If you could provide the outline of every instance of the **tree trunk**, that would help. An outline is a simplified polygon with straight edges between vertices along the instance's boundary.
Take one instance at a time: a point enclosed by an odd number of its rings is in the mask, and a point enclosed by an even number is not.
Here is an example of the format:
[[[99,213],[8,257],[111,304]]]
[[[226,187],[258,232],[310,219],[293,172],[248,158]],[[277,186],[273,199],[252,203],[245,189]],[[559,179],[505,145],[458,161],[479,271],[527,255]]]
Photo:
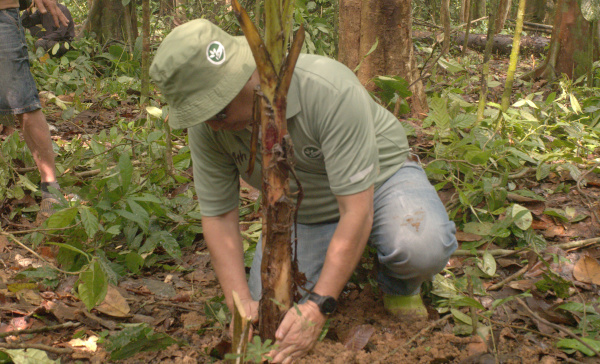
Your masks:
[[[594,42],[598,39],[590,39],[590,30],[591,24],[583,18],[579,5],[577,0],[565,0],[562,7],[556,9],[556,13],[561,13],[561,21],[554,27],[560,27],[559,42],[561,51],[559,52],[556,63],[556,70],[557,74],[565,74],[570,78],[575,78],[587,74],[588,70],[592,65],[590,60],[598,60],[598,53],[593,58],[588,47],[589,42]]]
[[[495,31],[494,35],[499,33],[503,30],[511,5],[511,0],[500,0],[498,7],[498,10],[495,15]]]
[[[529,0],[526,7],[525,14],[525,21],[543,24],[545,19],[547,10],[547,4],[548,0]]]
[[[463,3],[464,11],[461,12],[461,14],[466,15],[466,19],[464,21],[467,25],[466,24],[465,34],[469,35],[470,33],[471,21],[471,17],[470,6],[471,0],[463,0]],[[468,47],[468,41],[469,37],[467,35],[464,39],[462,52],[461,53],[462,56],[464,56]]]
[[[480,81],[480,96],[478,104],[477,117],[477,122],[483,121],[485,108],[487,101],[488,85],[489,67],[491,56],[492,47],[493,41],[493,35],[495,32],[495,12],[490,12],[488,20],[488,31],[483,60],[482,71]],[[492,7],[496,4],[492,3]],[[501,0],[497,0],[496,3]]]
[[[535,36],[537,37],[521,37],[521,53],[526,54],[541,55],[545,54],[547,46],[551,43],[546,37]],[[510,35],[502,35],[500,34],[493,37],[492,44],[492,53],[500,55],[509,55],[512,50],[513,37]],[[482,34],[470,34],[468,40],[468,47],[479,52],[484,52],[487,40],[487,36]],[[458,33],[452,37],[452,42],[459,44],[464,44],[464,33]]]
[[[146,102],[149,95],[149,64],[150,42],[150,0],[142,0],[142,15],[143,19],[142,24],[143,32],[142,40],[143,44],[142,48],[141,65],[142,70],[141,75],[141,99],[142,103]]]
[[[252,49],[260,78],[260,93],[256,94],[254,110],[255,120],[260,113],[262,141],[262,188],[263,228],[262,232],[263,252],[261,268],[262,296],[259,303],[259,331],[263,340],[270,339],[275,341],[275,333],[283,316],[292,305],[295,291],[294,279],[296,266],[292,262],[291,232],[294,218],[295,206],[289,190],[289,175],[293,170],[293,147],[287,131],[286,109],[287,103],[287,94],[294,68],[304,40],[304,30],[301,26],[287,55],[293,6],[292,0],[269,0],[265,1],[266,29],[265,43],[261,40],[257,29],[239,3],[234,0],[233,5],[234,12]],[[258,126],[254,122],[252,136],[258,135]],[[252,169],[253,156],[249,164]],[[297,196],[300,204],[301,197]]]
[[[482,17],[486,16],[486,0],[471,0],[471,5],[472,19],[478,19]]]
[[[461,7],[459,13],[459,19],[460,23],[467,23],[469,16],[466,14],[470,14],[470,0],[461,0]]]
[[[94,0],[84,26],[85,30],[91,31],[95,33],[98,41],[105,44],[114,41],[118,41],[126,43],[130,43],[134,42],[138,35],[137,20],[136,15],[135,3],[131,2],[125,7],[120,0]]]
[[[555,9],[554,26],[548,54],[544,63],[530,74],[526,75],[525,78],[535,77],[536,78],[541,77],[551,81],[560,75],[564,74],[569,78],[574,79],[587,74],[593,62],[599,59],[598,44],[598,36],[594,32],[590,32],[591,25],[582,15],[577,0],[558,0]],[[593,52],[589,46],[590,42],[594,43]]]
[[[441,13],[441,19],[444,30],[444,37],[443,46],[441,51],[442,55],[446,54],[449,50],[450,46],[450,33],[451,29],[450,20],[450,12],[449,10],[450,0],[442,0],[440,9]]]
[[[375,86],[371,81],[376,75],[399,75],[411,83],[418,79],[419,73],[414,57],[414,51],[411,35],[412,18],[411,13],[411,2],[407,0],[340,0],[339,43],[339,61],[354,70],[360,64],[357,74],[360,81],[370,90],[374,90]],[[411,117],[422,117],[429,111],[422,83],[418,81],[410,89],[413,94],[408,101],[411,106]],[[377,48],[370,55],[363,59],[377,41]]]

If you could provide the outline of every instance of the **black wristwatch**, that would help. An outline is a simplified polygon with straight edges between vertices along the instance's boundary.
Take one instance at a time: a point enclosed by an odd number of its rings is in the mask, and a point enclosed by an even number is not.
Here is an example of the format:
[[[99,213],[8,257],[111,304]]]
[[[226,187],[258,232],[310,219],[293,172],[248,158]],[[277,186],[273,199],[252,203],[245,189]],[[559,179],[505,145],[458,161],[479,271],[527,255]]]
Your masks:
[[[337,305],[337,301],[331,296],[322,296],[316,293],[312,292],[308,295],[308,300],[315,302],[318,306],[322,314],[327,316],[335,312]]]

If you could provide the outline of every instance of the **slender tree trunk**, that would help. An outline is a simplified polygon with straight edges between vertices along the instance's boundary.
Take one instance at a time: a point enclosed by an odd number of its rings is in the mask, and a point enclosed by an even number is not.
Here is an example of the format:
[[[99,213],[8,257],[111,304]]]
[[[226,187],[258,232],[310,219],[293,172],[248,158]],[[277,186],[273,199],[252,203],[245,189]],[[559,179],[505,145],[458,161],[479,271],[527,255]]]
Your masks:
[[[511,0],[500,0],[500,2],[497,9],[495,25],[495,31],[494,35],[499,33],[503,30],[511,5]]]
[[[510,97],[512,93],[512,87],[514,80],[514,76],[516,69],[518,60],[520,45],[520,41],[523,25],[526,0],[520,0],[519,3],[518,12],[516,22],[515,33],[513,37],[513,49],[510,58],[509,67],[507,73],[505,87],[502,97],[502,111],[506,111],[508,109],[510,102]]]
[[[461,13],[466,14],[466,18],[464,22],[466,23],[465,38],[463,44],[463,48],[461,54],[463,57],[466,53],[466,51],[468,47],[468,42],[470,30],[471,22],[471,17],[470,6],[471,0],[463,0],[463,7],[465,7],[465,10]]]
[[[291,81],[294,68],[304,40],[304,31],[302,27],[297,33],[289,53],[286,57],[290,31],[293,2],[289,0],[267,0],[265,4],[266,26],[265,43],[261,40],[257,29],[238,2],[234,0],[233,5],[234,12],[251,47],[260,77],[260,90],[255,101],[255,113],[258,104],[260,109],[262,148],[263,235],[263,254],[261,266],[262,296],[259,305],[259,329],[261,338],[275,340],[275,333],[282,317],[293,304],[295,287],[294,283],[295,267],[292,261],[291,235],[295,206],[289,190],[289,173],[293,171],[293,149],[287,130],[286,110],[288,89]],[[257,135],[258,129],[256,123],[253,127],[253,135]]]
[[[141,84],[141,100],[143,104],[147,101],[149,94],[149,65],[150,43],[150,0],[142,0],[142,13],[143,23],[142,28],[143,30],[142,43],[143,41],[141,65],[142,67]]]
[[[471,14],[473,19],[478,19],[485,16],[486,12],[486,0],[473,0],[471,3]]]
[[[461,0],[461,7],[459,13],[459,19],[460,23],[466,23],[468,19],[467,13],[468,14],[470,14],[470,0]]]
[[[490,61],[493,42],[493,38],[495,23],[495,11],[489,11],[488,26],[487,41],[484,53],[482,71],[480,85],[480,93],[477,114],[477,121],[480,122],[484,117],[484,112],[486,104],[487,99],[488,87],[489,67]],[[497,3],[499,0],[494,1]]]
[[[449,50],[450,46],[450,12],[449,10],[450,0],[442,0],[441,5],[441,17],[442,23],[444,30],[444,39],[443,43],[442,54],[446,54]]]

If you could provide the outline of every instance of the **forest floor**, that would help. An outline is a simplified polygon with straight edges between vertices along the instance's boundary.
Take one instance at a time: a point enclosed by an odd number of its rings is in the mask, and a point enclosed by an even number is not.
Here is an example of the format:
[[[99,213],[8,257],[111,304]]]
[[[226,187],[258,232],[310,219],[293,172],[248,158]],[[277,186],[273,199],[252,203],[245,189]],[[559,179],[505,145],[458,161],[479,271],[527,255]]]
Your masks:
[[[533,212],[533,227],[551,243],[544,256],[548,264],[532,259],[523,265],[524,255],[517,253],[496,256],[498,267],[496,276],[484,282],[487,293],[476,297],[487,310],[497,300],[530,291],[532,297],[523,297],[506,303],[481,320],[490,330],[480,330],[480,335],[472,335],[450,314],[441,315],[430,306],[428,321],[402,322],[384,312],[381,293],[368,282],[373,273],[364,268],[374,264],[364,257],[356,276],[339,298],[339,309],[331,318],[326,336],[306,358],[296,361],[300,363],[552,363],[566,362],[598,363],[598,358],[588,357],[578,352],[568,355],[554,346],[559,339],[567,338],[581,318],[555,308],[565,301],[550,292],[542,292],[535,286],[550,265],[564,280],[573,283],[568,295],[581,302],[597,298],[600,267],[595,259],[600,257],[600,247],[596,244],[560,249],[557,244],[594,238],[600,236],[600,226],[593,215],[600,213],[597,202],[600,195],[600,177],[590,174],[585,187],[545,195],[546,201],[523,200],[519,202]],[[4,338],[0,346],[40,348],[63,363],[104,363],[112,361],[101,339],[123,323],[147,323],[157,332],[166,333],[179,342],[159,351],[145,351],[118,362],[127,363],[208,363],[221,361],[228,344],[227,331],[223,328],[219,285],[211,266],[208,251],[202,239],[183,250],[182,271],[166,272],[158,268],[122,280],[116,289],[109,289],[104,305],[89,312],[72,293],[77,276],[64,276],[56,290],[46,290],[35,287],[14,289],[22,281],[17,276],[22,270],[41,265],[40,261],[22,247],[0,235],[0,336]],[[60,109],[50,106],[46,110],[50,124],[57,128],[53,138],[71,139],[74,134],[95,132],[108,126],[117,114],[124,115],[130,112],[124,109],[100,109],[80,114],[70,121],[62,121]],[[543,193],[566,181],[574,185],[569,176],[554,174],[541,183],[526,177],[519,180],[520,188]],[[5,200],[0,208],[2,229],[12,231],[32,228],[28,221],[7,219],[11,203],[35,203],[30,196],[28,201]],[[547,207],[572,207],[575,212],[589,217],[575,223],[569,223],[542,213]],[[470,257],[454,256],[448,264],[445,276],[462,276]],[[35,330],[69,322],[75,326],[9,336],[4,333],[16,330]],[[56,249],[41,244],[36,253],[56,263]],[[418,132],[411,145],[427,149],[431,142]],[[501,76],[507,66],[506,59],[496,59],[493,66]],[[494,290],[490,286],[503,280],[516,272],[520,275]],[[459,232],[457,236],[461,242],[477,239],[473,235]],[[596,197],[596,204],[590,204],[582,197],[583,192]],[[249,189],[243,189],[246,198],[256,199],[258,195]],[[442,200],[447,200],[453,191],[441,191]],[[126,305],[129,312],[125,315],[118,314]],[[144,345],[153,345],[149,337]],[[521,67],[532,67],[523,62]]]

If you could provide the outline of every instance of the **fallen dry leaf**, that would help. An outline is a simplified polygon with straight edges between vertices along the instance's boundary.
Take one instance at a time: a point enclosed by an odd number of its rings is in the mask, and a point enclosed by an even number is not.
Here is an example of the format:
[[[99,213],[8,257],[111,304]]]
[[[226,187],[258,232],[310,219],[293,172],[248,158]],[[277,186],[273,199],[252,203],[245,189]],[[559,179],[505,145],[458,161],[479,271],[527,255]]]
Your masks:
[[[4,252],[10,244],[6,236],[2,235],[0,235],[0,252]]]
[[[84,340],[82,339],[73,339],[68,342],[68,343],[71,347],[83,349],[84,351],[95,352],[97,349],[97,345],[98,337],[96,336],[91,336]]]
[[[586,283],[591,283],[596,285],[600,285],[600,265],[597,260],[591,257],[586,255],[577,261],[573,270],[573,275],[575,279],[581,282]]]
[[[472,342],[468,344],[467,343],[466,349],[468,353],[469,356],[471,356],[483,354],[487,352],[488,348],[486,343],[482,338],[478,336],[474,336]]]
[[[106,296],[104,300],[96,309],[100,312],[113,317],[129,317],[130,308],[124,297],[120,293],[113,285],[109,285]]]
[[[521,291],[525,291],[533,289],[535,281],[531,280],[516,280],[518,281],[513,281],[508,283],[508,287]]]
[[[344,346],[348,349],[356,351],[362,350],[366,345],[375,331],[374,327],[370,325],[358,325],[360,326],[353,327],[348,336],[345,342]]]
[[[17,297],[21,303],[26,303],[35,306],[42,304],[43,300],[38,293],[30,289],[26,289],[18,292],[16,294]]]
[[[30,266],[34,268],[39,268],[42,266],[41,264],[36,262],[31,258],[26,258],[19,254],[16,254],[14,259],[20,267],[25,268],[29,267]]]
[[[77,314],[78,309],[79,311],[83,307],[72,307],[66,304],[61,301],[56,300],[54,301],[48,301],[44,302],[44,305],[49,312],[53,314],[60,323],[63,323],[67,321],[74,320]]]

